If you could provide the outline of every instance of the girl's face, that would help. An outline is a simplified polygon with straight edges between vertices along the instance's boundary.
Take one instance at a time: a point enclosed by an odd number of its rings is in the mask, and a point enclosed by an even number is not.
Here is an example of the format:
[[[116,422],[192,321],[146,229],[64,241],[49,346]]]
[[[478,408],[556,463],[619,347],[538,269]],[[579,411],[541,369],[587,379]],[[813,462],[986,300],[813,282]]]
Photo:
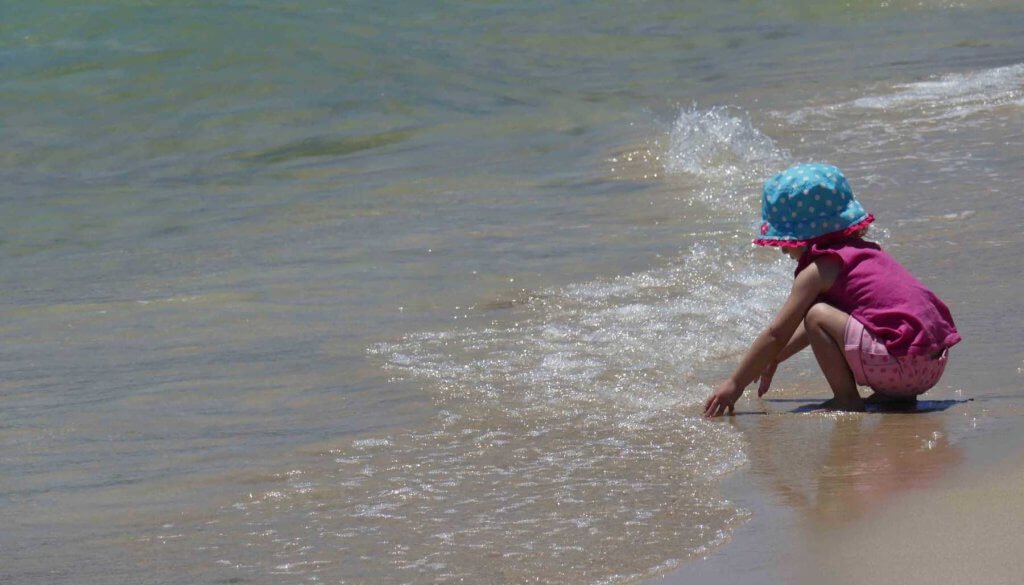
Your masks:
[[[803,254],[806,249],[806,246],[801,246],[797,247],[782,247],[781,249],[782,253],[790,257],[795,260],[798,260]]]

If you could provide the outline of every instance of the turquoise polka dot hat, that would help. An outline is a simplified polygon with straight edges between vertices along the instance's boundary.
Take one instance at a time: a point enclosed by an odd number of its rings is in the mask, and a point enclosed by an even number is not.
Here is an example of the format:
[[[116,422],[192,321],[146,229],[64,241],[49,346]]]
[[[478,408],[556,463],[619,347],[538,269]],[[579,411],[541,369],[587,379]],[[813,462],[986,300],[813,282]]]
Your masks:
[[[755,244],[765,246],[802,246],[816,240],[828,239],[850,235],[870,224],[874,219],[856,199],[846,178],[838,167],[826,164],[796,164],[764,182],[762,197],[762,220],[758,237],[754,240]]]

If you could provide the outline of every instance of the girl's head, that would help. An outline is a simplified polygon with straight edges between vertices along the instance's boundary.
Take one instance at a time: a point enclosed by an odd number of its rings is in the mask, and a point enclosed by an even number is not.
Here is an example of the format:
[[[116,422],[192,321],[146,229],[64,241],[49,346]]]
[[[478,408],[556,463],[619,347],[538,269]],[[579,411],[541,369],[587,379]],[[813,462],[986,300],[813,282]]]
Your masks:
[[[856,199],[843,173],[835,166],[824,164],[798,164],[765,181],[762,195],[762,219],[759,236],[753,242],[758,245],[799,248],[826,240],[862,233],[874,219]]]

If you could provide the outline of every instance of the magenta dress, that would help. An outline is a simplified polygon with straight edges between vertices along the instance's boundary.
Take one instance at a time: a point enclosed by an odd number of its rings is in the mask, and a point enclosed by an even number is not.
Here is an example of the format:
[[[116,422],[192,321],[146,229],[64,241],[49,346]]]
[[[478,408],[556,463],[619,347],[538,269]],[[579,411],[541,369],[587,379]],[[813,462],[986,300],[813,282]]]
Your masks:
[[[939,298],[877,244],[856,238],[841,241],[810,245],[800,259],[796,271],[796,275],[818,258],[832,257],[842,261],[842,267],[833,285],[817,299],[848,313],[852,318],[847,326],[845,344],[846,357],[858,384],[869,386],[880,392],[891,394],[920,394],[935,384],[945,367],[949,348],[962,340],[948,308]]]

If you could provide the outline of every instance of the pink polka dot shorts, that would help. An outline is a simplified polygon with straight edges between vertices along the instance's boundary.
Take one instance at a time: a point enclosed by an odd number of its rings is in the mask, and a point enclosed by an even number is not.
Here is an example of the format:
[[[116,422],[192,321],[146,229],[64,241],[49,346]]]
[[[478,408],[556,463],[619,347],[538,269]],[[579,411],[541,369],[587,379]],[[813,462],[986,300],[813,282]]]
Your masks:
[[[854,375],[855,380],[858,385],[871,387],[876,392],[887,395],[901,397],[915,396],[925,392],[936,384],[943,373],[948,361],[948,349],[938,358],[917,355],[900,357],[891,356],[883,342],[877,339],[855,318],[849,317],[846,327],[844,348],[846,360]]]

